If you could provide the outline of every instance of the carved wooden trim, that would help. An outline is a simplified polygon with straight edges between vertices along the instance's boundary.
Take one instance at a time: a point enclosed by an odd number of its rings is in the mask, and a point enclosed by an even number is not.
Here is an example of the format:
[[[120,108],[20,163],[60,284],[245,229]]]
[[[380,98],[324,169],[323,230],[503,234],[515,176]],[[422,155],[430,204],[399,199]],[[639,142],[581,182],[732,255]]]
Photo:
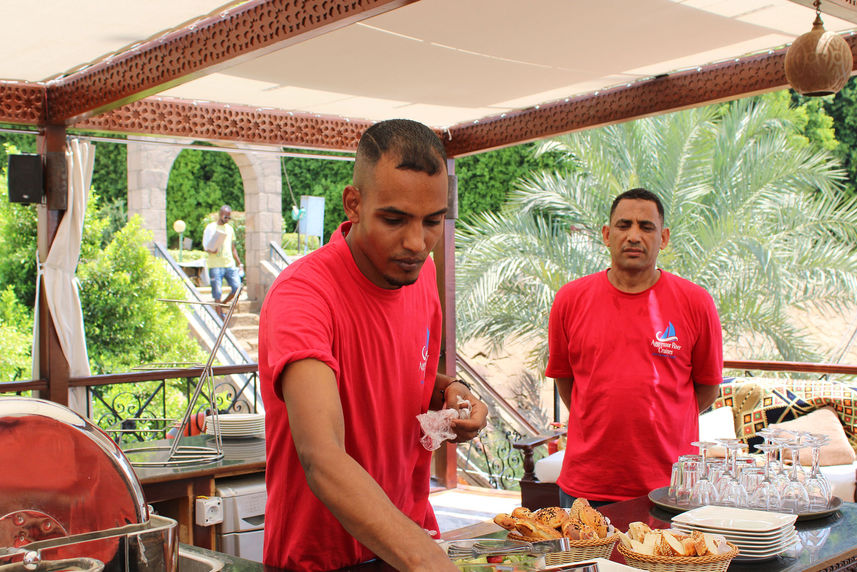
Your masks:
[[[121,133],[145,134],[187,138],[199,140],[221,140],[293,147],[321,149],[356,150],[360,135],[373,123],[366,121],[353,121],[337,117],[291,113],[283,111],[240,106],[195,102],[170,98],[148,98],[82,121],[74,125],[76,129]]]
[[[444,138],[448,156],[455,157],[571,132],[640,118],[651,115],[759,94],[789,87],[783,70],[786,48],[740,59],[713,64],[692,70],[636,82],[628,85],[574,97],[469,123],[464,123],[451,127]],[[855,56],[855,69],[857,69],[857,36],[843,36]]]
[[[48,97],[51,103],[48,112],[48,121],[52,123],[71,123],[76,119],[96,114],[142,98],[243,60],[253,58],[329,31],[400,7],[415,0],[305,0],[301,2],[286,0],[251,0],[232,9],[206,18],[189,26],[150,41],[137,48],[104,60],[68,76],[48,82]]]
[[[44,124],[44,112],[45,90],[44,85],[22,82],[0,82],[0,122],[6,123],[30,125]]]

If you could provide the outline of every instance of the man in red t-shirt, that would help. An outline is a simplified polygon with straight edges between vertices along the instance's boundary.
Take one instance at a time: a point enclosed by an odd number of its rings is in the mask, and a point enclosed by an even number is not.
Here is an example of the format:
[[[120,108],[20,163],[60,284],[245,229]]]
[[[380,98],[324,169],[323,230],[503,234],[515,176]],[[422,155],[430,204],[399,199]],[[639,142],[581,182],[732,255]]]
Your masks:
[[[324,247],[288,266],[269,289],[260,315],[259,366],[266,417],[268,499],[266,509],[264,560],[266,565],[299,570],[326,570],[349,566],[378,557],[400,570],[457,570],[431,536],[437,536],[437,523],[428,500],[431,453],[420,444],[421,430],[416,416],[429,410],[460,407],[459,398],[471,401],[471,417],[451,420],[456,443],[471,439],[486,425],[487,407],[473,396],[464,383],[438,373],[442,321],[434,265],[429,255],[441,236],[448,203],[445,153],[439,138],[426,126],[405,119],[375,123],[361,136],[355,160],[353,184],[344,189],[343,202],[348,219]]]
[[[646,189],[633,189],[618,196],[613,203],[608,224],[602,228],[603,239],[611,254],[611,268],[565,284],[556,295],[549,320],[549,358],[546,375],[555,379],[558,391],[569,412],[567,444],[559,480],[561,506],[570,506],[575,497],[608,502],[631,499],[668,484],[672,465],[681,454],[697,452],[691,443],[698,439],[698,414],[715,400],[722,377],[722,336],[719,318],[712,298],[703,288],[656,267],[658,252],[669,244],[669,229],[664,226],[664,209],[658,197]]]

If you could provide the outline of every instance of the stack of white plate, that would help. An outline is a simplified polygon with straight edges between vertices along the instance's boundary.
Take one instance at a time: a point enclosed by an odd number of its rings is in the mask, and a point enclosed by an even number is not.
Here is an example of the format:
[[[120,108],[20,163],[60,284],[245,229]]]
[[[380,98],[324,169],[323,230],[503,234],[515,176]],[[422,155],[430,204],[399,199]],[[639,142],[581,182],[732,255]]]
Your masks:
[[[715,506],[703,506],[675,516],[672,520],[672,528],[689,533],[694,530],[722,535],[730,542],[739,547],[739,553],[734,560],[752,561],[771,558],[785,551],[797,541],[795,526],[797,515],[754,510]]]
[[[256,413],[250,414],[245,414],[234,413],[230,414],[221,414],[217,416],[216,422],[219,424],[221,436],[227,438],[243,438],[264,436],[265,428],[265,415]],[[215,419],[211,416],[206,416],[206,434],[211,435],[215,434]]]

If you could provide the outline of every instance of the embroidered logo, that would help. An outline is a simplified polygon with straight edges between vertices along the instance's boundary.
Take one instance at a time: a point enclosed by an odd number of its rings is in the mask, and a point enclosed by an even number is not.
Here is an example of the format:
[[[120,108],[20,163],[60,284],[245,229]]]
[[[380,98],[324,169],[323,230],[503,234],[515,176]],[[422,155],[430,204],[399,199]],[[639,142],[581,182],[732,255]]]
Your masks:
[[[429,351],[430,333],[430,328],[426,328],[426,338],[424,347],[422,348],[421,357],[421,361],[419,366],[420,376],[420,385],[424,384]]]
[[[658,355],[671,358],[675,358],[678,351],[683,347],[677,343],[679,339],[672,323],[669,321],[667,327],[661,331],[656,331],[654,339],[650,341],[653,348],[653,355]]]

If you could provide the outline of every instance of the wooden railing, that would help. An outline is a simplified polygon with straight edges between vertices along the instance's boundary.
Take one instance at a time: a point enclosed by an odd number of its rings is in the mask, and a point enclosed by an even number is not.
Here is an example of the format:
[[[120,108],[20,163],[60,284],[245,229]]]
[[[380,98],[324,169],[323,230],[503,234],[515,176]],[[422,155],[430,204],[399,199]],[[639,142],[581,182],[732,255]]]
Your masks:
[[[728,370],[733,369],[745,371],[772,371],[829,374],[857,375],[857,365],[848,365],[824,363],[792,362],[779,362],[747,360],[725,360],[723,369]]]

